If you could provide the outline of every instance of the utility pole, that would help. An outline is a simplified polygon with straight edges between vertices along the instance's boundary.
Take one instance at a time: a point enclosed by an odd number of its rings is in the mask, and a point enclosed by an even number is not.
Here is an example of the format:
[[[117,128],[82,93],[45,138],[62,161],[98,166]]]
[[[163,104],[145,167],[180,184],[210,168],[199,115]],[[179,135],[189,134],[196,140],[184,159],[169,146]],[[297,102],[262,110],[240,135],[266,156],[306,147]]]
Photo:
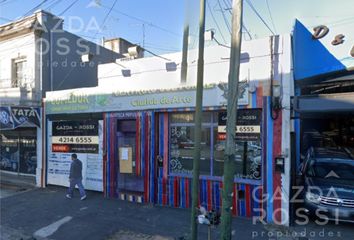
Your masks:
[[[182,57],[181,70],[181,83],[186,83],[187,75],[187,69],[188,65],[187,64],[188,50],[188,46],[189,28],[189,19],[190,21],[189,14],[189,10],[188,6],[189,6],[188,2],[190,1],[186,0],[185,1],[185,14],[186,14],[184,26],[183,41]]]
[[[204,43],[205,21],[205,0],[200,0],[200,7],[199,30],[199,45],[198,58],[197,81],[196,98],[195,121],[194,151],[193,166],[193,179],[192,186],[191,227],[191,240],[197,240],[197,231],[198,227],[197,222],[198,201],[199,189],[200,155],[201,145],[201,127],[202,111],[203,89],[203,83],[204,61]]]
[[[227,114],[226,139],[226,143],[224,165],[224,182],[222,196],[221,230],[221,240],[231,240],[232,209],[233,186],[235,167],[235,152],[236,144],[235,146],[236,123],[237,116],[238,96],[239,75],[242,31],[242,7],[243,3],[242,0],[233,0],[232,13],[232,31],[231,46],[230,61],[228,85]]]

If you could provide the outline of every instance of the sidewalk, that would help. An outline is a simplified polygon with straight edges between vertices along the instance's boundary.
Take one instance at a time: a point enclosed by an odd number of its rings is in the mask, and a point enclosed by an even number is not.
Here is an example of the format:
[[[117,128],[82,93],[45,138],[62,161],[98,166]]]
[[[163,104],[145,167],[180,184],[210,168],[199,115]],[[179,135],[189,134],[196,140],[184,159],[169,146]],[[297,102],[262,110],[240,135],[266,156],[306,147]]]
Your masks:
[[[65,199],[65,193],[66,189],[59,187],[49,187],[45,189],[36,189],[3,199],[1,201],[1,224],[4,228],[20,230],[22,235],[32,236],[36,231],[68,216],[72,218],[71,221],[60,226],[49,238],[54,239],[125,239],[117,237],[131,235],[136,236],[132,239],[181,239],[189,235],[190,219],[190,210],[186,209],[179,209],[132,203],[113,199],[107,199],[103,198],[102,193],[92,192],[88,192],[88,198],[81,202],[77,193],[73,199]],[[233,222],[233,230],[235,234],[235,239],[252,239],[252,231],[263,229],[262,225],[252,225],[251,219],[239,218],[235,218]],[[207,226],[199,226],[199,239],[207,239]],[[218,229],[212,229],[213,239],[218,239]]]
[[[33,235],[37,239],[52,239],[119,240],[123,239],[130,240],[158,240],[183,239],[188,236],[190,225],[190,210],[156,206],[103,198],[102,193],[89,191],[87,200],[80,201],[77,191],[73,199],[65,199],[66,188],[52,186],[45,189],[38,188],[9,197],[1,199],[1,239],[14,239],[13,235],[20,236],[24,239],[32,239]],[[298,235],[294,237],[285,234],[287,230],[252,223],[251,219],[241,218],[234,218],[232,229],[234,234],[232,239],[242,240],[285,239],[353,239],[354,232],[350,226],[346,225],[335,226],[329,225],[324,229],[326,238],[321,236],[322,229],[315,225],[305,226],[307,231],[304,236]],[[207,226],[200,226],[198,235],[201,240],[207,240]],[[212,239],[219,239],[219,229],[212,229]],[[291,228],[294,232],[302,231],[302,228]],[[333,231],[336,235],[329,237],[329,231]],[[311,238],[310,234],[316,235]],[[340,231],[340,237],[337,236]]]
[[[32,188],[36,187],[35,178],[35,176],[20,175],[15,173],[11,173],[4,171],[0,171],[0,184],[7,185],[15,186],[19,187],[28,188]]]

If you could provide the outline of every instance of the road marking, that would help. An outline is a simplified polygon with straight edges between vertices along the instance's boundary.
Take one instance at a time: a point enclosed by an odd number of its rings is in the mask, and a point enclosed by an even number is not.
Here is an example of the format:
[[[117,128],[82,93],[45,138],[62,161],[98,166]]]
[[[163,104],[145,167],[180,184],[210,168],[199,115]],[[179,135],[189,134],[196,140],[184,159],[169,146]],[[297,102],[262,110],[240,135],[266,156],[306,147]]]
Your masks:
[[[72,218],[71,216],[67,216],[49,225],[38,230],[34,233],[34,236],[37,237],[45,238],[51,235],[58,230],[59,227],[67,222],[69,222]]]
[[[84,207],[80,208],[80,212],[81,211],[88,209],[88,207]]]

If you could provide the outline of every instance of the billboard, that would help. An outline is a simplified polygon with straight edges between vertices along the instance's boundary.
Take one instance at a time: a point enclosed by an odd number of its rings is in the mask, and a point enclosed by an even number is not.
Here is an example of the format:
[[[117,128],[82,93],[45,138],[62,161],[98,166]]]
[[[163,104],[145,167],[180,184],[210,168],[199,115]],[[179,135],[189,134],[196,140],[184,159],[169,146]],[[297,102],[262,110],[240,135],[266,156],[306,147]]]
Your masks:
[[[71,154],[76,153],[83,166],[82,175],[83,173],[83,184],[85,189],[99,191],[103,191],[103,140],[103,120],[78,120],[76,121],[48,121],[48,165],[47,169],[48,179],[48,184],[64,186],[69,186],[68,176],[69,177],[71,161]]]

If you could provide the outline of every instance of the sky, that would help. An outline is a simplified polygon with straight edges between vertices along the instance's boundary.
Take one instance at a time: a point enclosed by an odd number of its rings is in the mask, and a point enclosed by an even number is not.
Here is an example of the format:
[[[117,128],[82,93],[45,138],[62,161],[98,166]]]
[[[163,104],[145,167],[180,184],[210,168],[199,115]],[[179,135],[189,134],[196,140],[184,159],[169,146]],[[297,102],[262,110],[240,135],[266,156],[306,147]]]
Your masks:
[[[102,38],[112,38],[119,37],[124,38],[131,42],[138,44],[157,54],[181,51],[183,30],[187,8],[190,15],[190,47],[195,47],[197,42],[195,38],[198,32],[199,0],[58,0],[0,0],[0,24],[4,24],[10,20],[14,20],[30,14],[34,7],[41,5],[37,8],[44,9],[64,18],[64,28],[91,41],[101,42]],[[326,38],[321,40],[326,46],[331,47],[330,43],[336,34],[345,34],[346,46],[334,49],[344,55],[354,43],[354,0],[244,0],[243,22],[245,27],[243,35],[243,40],[247,41],[251,39],[263,38],[274,34],[290,34],[296,17],[309,29],[321,24],[327,25],[330,29],[330,33]],[[230,31],[231,14],[230,9],[232,0],[207,0],[206,7],[206,29],[213,29],[217,40],[223,44],[229,45],[231,36]],[[214,41],[205,45],[217,44]],[[251,7],[255,9],[257,14]]]

